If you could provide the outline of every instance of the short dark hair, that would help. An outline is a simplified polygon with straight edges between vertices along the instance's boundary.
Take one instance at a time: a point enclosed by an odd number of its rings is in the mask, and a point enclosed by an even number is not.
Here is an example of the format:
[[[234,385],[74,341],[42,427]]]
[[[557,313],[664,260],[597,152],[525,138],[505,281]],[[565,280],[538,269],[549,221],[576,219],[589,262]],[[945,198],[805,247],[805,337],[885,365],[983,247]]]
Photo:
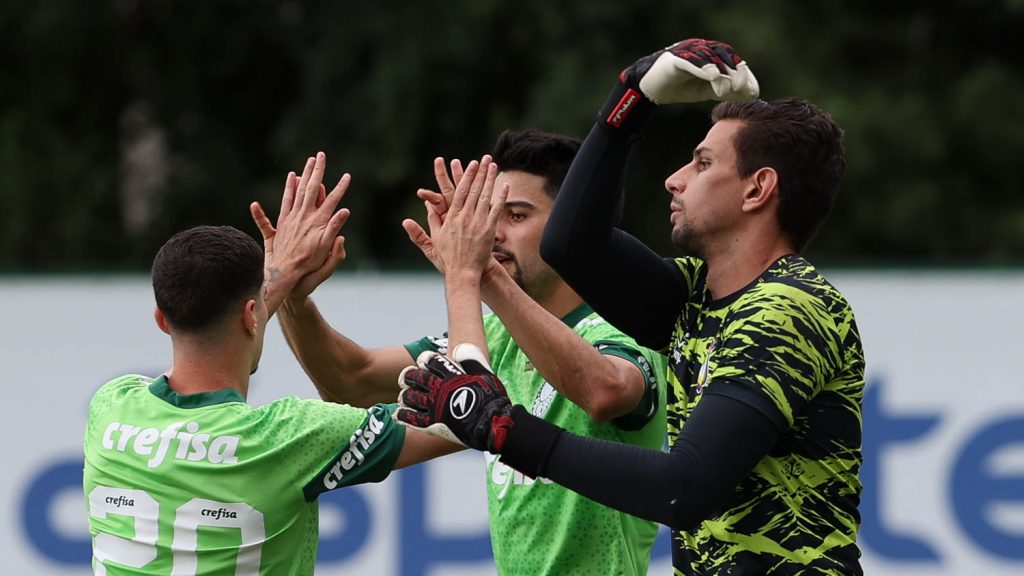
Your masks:
[[[247,299],[259,297],[264,278],[263,255],[262,249],[252,237],[231,226],[199,226],[178,233],[164,244],[155,257],[152,268],[152,281],[156,303],[172,327],[187,332],[201,332],[213,326],[230,312],[234,305]]]
[[[828,113],[808,101],[795,98],[784,98],[770,101],[722,102],[712,110],[712,122],[728,119],[740,120],[744,124],[734,137],[738,171],[741,177],[749,176],[762,167],[771,167],[778,173],[780,198],[778,213],[780,228],[795,244],[797,250],[802,249],[816,234],[834,206],[845,165],[842,130]]]
[[[499,135],[492,151],[492,157],[500,171],[519,171],[543,177],[547,182],[545,191],[550,198],[555,198],[581,145],[581,140],[567,136],[549,133],[533,129],[528,129],[521,131],[506,130]]]

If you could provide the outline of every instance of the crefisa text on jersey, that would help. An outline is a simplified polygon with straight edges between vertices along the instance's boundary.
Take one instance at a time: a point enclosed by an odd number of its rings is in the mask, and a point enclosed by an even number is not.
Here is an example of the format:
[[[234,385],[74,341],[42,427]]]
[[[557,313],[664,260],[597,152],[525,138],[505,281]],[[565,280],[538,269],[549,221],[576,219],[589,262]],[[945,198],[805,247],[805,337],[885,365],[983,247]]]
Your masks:
[[[323,476],[323,484],[329,490],[336,487],[345,474],[363,462],[365,458],[364,453],[368,450],[384,427],[384,423],[371,411],[368,416],[365,425],[355,431],[349,440],[349,448],[345,450]]]
[[[105,449],[125,452],[130,447],[134,453],[145,456],[153,455],[146,464],[148,468],[156,468],[163,462],[168,453],[172,442],[178,442],[172,457],[177,460],[200,461],[204,460],[216,464],[231,464],[237,462],[236,452],[240,437],[227,435],[213,437],[209,434],[199,432],[199,424],[193,421],[172,423],[162,430],[155,428],[142,428],[128,423],[112,422],[106,427],[101,444]],[[154,445],[158,442],[156,449],[154,455]]]

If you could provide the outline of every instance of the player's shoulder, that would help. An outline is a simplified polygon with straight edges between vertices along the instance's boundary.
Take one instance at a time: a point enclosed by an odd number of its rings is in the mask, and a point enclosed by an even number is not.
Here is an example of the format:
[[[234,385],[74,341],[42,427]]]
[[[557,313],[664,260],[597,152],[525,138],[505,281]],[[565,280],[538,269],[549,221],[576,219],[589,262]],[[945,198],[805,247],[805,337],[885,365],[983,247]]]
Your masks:
[[[849,305],[844,295],[822,275],[815,266],[799,255],[791,255],[782,258],[766,272],[751,292],[752,295],[772,303],[776,306],[807,310],[817,310],[834,314],[844,314],[849,312]]]
[[[263,419],[278,426],[302,428],[307,429],[325,426],[335,426],[340,424],[344,426],[356,426],[368,416],[368,409],[316,399],[307,399],[293,396],[278,399],[256,408],[252,408],[252,418]]]
[[[154,380],[150,377],[137,374],[126,374],[112,379],[100,386],[94,394],[92,399],[92,403],[98,403],[112,400],[140,390],[146,390]]]
[[[131,396],[137,396],[141,393],[148,393],[148,388],[154,379],[138,374],[127,374],[115,378],[101,385],[93,395],[89,402],[88,411],[90,421],[99,418],[115,409]]]

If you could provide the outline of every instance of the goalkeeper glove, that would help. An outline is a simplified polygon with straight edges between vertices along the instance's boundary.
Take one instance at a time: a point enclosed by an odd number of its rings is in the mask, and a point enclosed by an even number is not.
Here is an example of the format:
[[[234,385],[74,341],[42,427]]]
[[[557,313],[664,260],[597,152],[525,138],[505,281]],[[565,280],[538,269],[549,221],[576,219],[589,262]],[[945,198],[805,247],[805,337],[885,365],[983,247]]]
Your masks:
[[[512,405],[501,382],[491,370],[481,350],[472,344],[461,344],[452,351],[452,360],[433,351],[422,352],[417,360],[417,365],[406,368],[399,376],[399,383],[402,389],[399,396],[399,408],[394,414],[395,419],[404,424],[478,450],[500,453],[513,423],[511,415]]]
[[[601,117],[607,125],[628,132],[635,132],[641,129],[653,110],[653,104],[666,104],[715,100],[746,100],[756,98],[759,93],[758,82],[743,59],[726,43],[700,39],[689,39],[681,41],[638,60],[621,72],[619,82],[601,111]]]

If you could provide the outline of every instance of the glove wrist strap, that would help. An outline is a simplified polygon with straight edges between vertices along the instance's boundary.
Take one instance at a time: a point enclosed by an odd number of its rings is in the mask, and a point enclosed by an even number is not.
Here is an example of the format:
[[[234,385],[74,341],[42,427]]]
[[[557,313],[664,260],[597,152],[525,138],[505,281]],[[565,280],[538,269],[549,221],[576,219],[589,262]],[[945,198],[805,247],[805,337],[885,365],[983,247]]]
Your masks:
[[[504,442],[501,453],[502,462],[531,477],[542,477],[546,472],[547,461],[562,432],[558,427],[531,414],[522,405],[514,405],[511,410],[510,415],[514,422]]]
[[[620,82],[615,85],[599,113],[599,123],[606,127],[611,133],[625,137],[640,133],[645,127],[655,108],[655,104],[646,98],[638,88],[631,88]]]

